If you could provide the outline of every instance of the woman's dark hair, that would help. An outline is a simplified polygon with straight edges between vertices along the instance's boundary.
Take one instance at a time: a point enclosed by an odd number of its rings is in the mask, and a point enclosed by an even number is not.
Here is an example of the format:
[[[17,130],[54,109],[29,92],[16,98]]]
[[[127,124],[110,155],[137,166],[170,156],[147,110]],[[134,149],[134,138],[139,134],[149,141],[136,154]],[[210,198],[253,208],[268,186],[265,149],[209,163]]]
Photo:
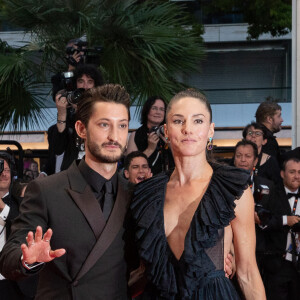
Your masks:
[[[212,122],[212,110],[210,104],[205,96],[200,92],[195,89],[190,88],[190,89],[185,90],[178,93],[171,99],[166,110],[166,116],[171,109],[171,108],[174,103],[183,98],[191,97],[196,99],[203,103],[206,107],[210,115],[210,122]]]
[[[167,105],[166,102],[161,98],[163,97],[157,96],[152,96],[148,98],[144,104],[142,109],[141,116],[140,120],[142,125],[147,126],[148,116],[149,113],[151,108],[155,102],[155,101],[159,99],[159,100],[163,101],[165,107],[166,109]],[[162,123],[160,124],[164,124],[165,122],[165,117],[164,115],[164,119]]]
[[[254,129],[258,129],[262,131],[263,133],[263,139],[267,139],[267,132],[265,127],[260,124],[256,122],[251,122],[251,124],[248,124],[243,130],[243,131],[242,135],[245,140],[247,135],[247,134],[250,127],[254,127]]]

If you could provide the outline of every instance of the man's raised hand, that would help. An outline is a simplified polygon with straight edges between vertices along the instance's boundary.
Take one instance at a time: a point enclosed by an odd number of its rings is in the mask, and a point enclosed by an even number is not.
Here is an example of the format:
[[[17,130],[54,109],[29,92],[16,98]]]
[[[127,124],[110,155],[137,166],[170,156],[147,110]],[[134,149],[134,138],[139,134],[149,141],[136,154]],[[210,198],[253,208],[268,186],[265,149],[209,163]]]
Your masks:
[[[59,257],[65,254],[66,250],[64,249],[51,250],[50,242],[52,235],[52,230],[48,228],[43,237],[43,232],[41,226],[37,226],[35,234],[30,231],[26,237],[27,245],[22,243],[21,248],[23,256],[22,263],[26,262],[28,264],[32,264],[38,262],[48,262],[53,260],[54,258]]]

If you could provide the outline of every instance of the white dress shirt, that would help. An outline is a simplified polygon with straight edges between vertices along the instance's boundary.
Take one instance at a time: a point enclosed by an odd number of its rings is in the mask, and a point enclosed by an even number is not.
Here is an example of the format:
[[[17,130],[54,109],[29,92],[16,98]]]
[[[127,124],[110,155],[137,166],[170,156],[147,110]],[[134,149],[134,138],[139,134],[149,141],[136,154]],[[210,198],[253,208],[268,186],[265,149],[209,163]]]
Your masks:
[[[4,246],[6,241],[6,230],[5,226],[6,224],[6,220],[8,216],[10,209],[11,208],[7,205],[5,205],[5,206],[1,213],[0,214],[0,252]],[[0,273],[0,280],[1,280],[5,279]],[[3,197],[3,198],[9,195],[9,193],[6,193]]]

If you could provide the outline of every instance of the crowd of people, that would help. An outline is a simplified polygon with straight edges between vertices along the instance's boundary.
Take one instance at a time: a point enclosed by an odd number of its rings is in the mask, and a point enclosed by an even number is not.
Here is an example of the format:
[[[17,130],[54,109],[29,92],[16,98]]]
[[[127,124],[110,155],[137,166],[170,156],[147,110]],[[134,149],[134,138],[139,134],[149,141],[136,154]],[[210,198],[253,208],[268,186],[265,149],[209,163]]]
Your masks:
[[[14,180],[14,158],[4,151],[0,152],[0,248],[0,299],[141,299],[191,299],[195,300],[208,299],[281,299],[300,299],[300,259],[300,206],[297,206],[300,182],[300,165],[299,148],[282,154],[274,135],[282,128],[281,106],[269,100],[260,104],[256,112],[256,122],[249,123],[244,129],[240,140],[235,146],[231,164],[225,164],[212,158],[214,127],[211,107],[204,95],[192,88],[178,93],[168,103],[159,96],[148,97],[141,112],[141,127],[128,136],[130,97],[125,88],[117,84],[104,84],[99,69],[89,64],[69,65],[75,89],[82,89],[79,100],[73,101],[57,75],[53,80],[54,99],[57,109],[57,123],[48,129],[49,159],[40,179],[37,162],[31,159],[24,160],[24,179]],[[75,52],[70,61],[74,64],[80,60],[80,55]],[[76,41],[70,42],[76,48]]]

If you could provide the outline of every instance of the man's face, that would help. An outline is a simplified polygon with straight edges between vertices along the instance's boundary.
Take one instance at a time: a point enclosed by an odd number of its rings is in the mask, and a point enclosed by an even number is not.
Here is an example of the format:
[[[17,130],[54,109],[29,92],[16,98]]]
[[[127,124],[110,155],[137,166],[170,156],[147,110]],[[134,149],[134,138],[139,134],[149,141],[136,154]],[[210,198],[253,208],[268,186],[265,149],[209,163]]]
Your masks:
[[[8,164],[4,159],[4,169],[0,176],[0,191],[5,192],[5,193],[9,191],[9,189],[11,182],[11,178],[10,169]]]
[[[282,170],[281,172],[281,176],[283,180],[284,185],[291,191],[294,192],[299,188],[300,184],[300,162],[296,162],[291,160],[286,163],[286,165],[285,170]]]
[[[151,171],[148,164],[147,160],[143,157],[136,157],[131,160],[128,170],[124,170],[125,177],[132,183],[136,184],[150,177]]]
[[[84,74],[79,78],[77,79],[76,83],[77,89],[82,88],[86,90],[94,87],[95,85],[95,84],[94,80],[90,77]]]
[[[251,171],[252,173],[254,166],[255,166],[257,162],[257,158],[255,158],[254,151],[253,147],[250,145],[240,145],[236,150],[235,156],[234,159],[234,164],[236,167]]]
[[[105,163],[115,163],[119,161],[125,150],[128,132],[128,112],[125,106],[122,104],[107,102],[96,102],[93,107],[93,112],[88,122],[87,129],[81,121],[77,121],[75,127],[79,136],[85,140],[85,148],[86,158],[90,161]]]
[[[277,110],[273,117],[271,119],[272,132],[275,133],[280,131],[281,129],[281,125],[283,122],[283,120],[281,114],[281,110]]]

